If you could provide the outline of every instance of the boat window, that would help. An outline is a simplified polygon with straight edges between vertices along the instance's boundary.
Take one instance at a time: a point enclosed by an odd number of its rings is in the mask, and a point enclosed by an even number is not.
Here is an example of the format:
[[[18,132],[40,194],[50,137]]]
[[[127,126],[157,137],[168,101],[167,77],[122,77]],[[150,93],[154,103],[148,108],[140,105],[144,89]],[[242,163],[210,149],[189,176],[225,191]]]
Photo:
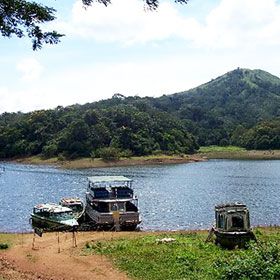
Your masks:
[[[218,220],[217,223],[218,221],[217,227],[220,228],[224,228],[224,221],[225,223],[224,215],[223,214],[219,214],[218,216]]]
[[[125,206],[124,202],[120,202],[118,203],[112,203],[111,206],[111,211],[125,211]]]
[[[247,220],[247,227],[249,230],[250,226],[250,218],[249,213],[248,211],[246,216]]]
[[[71,219],[73,215],[73,213],[69,211],[70,212],[55,213],[53,213],[53,215],[60,218],[61,219]]]
[[[244,220],[242,216],[232,216],[232,227],[237,228],[244,228]]]

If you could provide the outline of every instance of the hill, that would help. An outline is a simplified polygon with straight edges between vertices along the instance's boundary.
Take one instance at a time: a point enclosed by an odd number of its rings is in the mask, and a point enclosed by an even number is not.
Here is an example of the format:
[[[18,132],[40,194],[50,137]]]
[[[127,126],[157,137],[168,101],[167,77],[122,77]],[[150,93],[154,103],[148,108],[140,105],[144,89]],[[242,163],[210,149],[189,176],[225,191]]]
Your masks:
[[[21,113],[5,113],[0,116],[0,158],[8,158],[21,156],[42,154],[45,158],[59,155],[63,158],[73,158],[89,156],[94,157],[115,158],[121,156],[137,156],[162,153],[172,154],[177,153],[191,153],[196,151],[200,145],[224,145],[233,144],[250,148],[280,149],[280,79],[262,70],[237,69],[191,90],[157,98],[124,97],[120,94],[115,94],[112,98],[82,105],[73,105],[64,108],[60,106],[51,110],[41,110],[25,114]]]
[[[222,143],[230,142],[236,128],[240,130],[247,130],[264,121],[268,121],[275,120],[280,117],[280,79],[267,72],[260,70],[237,69],[230,72],[196,88],[183,92],[167,96],[163,96],[154,101],[154,106],[168,112],[189,123],[190,131],[199,138],[200,145],[209,145],[214,144],[218,145]]]

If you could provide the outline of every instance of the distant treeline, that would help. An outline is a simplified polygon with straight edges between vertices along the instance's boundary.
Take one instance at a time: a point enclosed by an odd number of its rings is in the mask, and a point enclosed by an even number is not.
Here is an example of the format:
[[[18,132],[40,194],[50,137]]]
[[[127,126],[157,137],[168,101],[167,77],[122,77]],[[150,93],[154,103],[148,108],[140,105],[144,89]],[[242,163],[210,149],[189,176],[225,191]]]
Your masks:
[[[8,158],[21,156],[42,154],[43,157],[63,156],[68,158],[87,157],[99,157],[104,153],[109,155],[107,157],[141,155],[148,155],[154,153],[194,153],[199,147],[194,136],[188,132],[186,125],[180,120],[167,113],[154,108],[142,100],[138,100],[133,104],[120,104],[120,98],[115,97],[111,99],[111,106],[98,106],[98,104],[88,105],[81,106],[77,105],[65,108],[59,107],[53,110],[45,110],[37,111],[27,114],[18,113],[16,114],[2,114],[0,121],[0,154],[1,158]]]
[[[67,107],[58,107],[52,110],[42,110],[29,113],[3,113],[0,117],[0,158],[8,158],[41,154],[45,158],[56,156],[63,158],[92,157],[114,158],[122,156],[137,156],[164,153],[168,154],[185,153],[192,153],[198,150],[200,145],[235,145],[251,149],[280,149],[280,79],[266,72],[259,70],[237,69],[195,89],[189,91],[156,98],[125,97],[117,93],[110,99],[83,105],[75,105]]]

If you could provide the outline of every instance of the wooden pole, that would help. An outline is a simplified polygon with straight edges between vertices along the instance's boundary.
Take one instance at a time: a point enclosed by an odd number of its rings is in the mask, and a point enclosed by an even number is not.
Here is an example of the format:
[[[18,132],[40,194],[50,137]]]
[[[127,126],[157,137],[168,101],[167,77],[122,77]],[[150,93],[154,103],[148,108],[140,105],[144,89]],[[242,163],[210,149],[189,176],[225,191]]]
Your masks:
[[[60,245],[59,232],[58,233],[58,253],[60,253]]]
[[[32,250],[35,250],[35,231],[33,234]]]
[[[73,231],[73,246],[74,248],[77,247],[76,233],[77,232]]]

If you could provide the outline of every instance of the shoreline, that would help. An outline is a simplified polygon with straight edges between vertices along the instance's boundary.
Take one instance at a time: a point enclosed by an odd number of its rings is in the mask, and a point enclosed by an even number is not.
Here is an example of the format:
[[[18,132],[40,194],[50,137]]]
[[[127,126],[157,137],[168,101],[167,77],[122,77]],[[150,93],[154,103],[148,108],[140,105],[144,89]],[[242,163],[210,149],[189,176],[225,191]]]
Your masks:
[[[209,227],[204,228],[182,229],[167,229],[159,230],[161,229],[153,230],[154,229],[149,230],[145,230],[123,231],[119,231],[119,233],[125,233],[130,234],[128,233],[135,234],[140,233],[147,234],[151,233],[152,234],[168,233],[170,234],[174,233],[187,232],[208,232],[209,230],[212,226],[210,223]],[[30,230],[31,231],[20,231],[14,232],[4,231],[0,231],[0,235],[10,235],[14,236],[27,235],[33,235],[34,231]],[[273,229],[280,228],[280,224],[273,224],[267,225],[257,224],[259,225],[251,226],[252,230],[259,229]],[[107,230],[90,230],[82,231],[84,230],[79,230],[75,232],[80,234],[87,233],[99,233],[106,232],[110,233],[111,231]],[[71,231],[43,231],[44,234],[55,234],[59,232],[62,233],[71,233]],[[114,232],[118,233],[116,232],[118,231],[113,231]]]
[[[198,162],[202,162],[207,160],[206,158],[195,156],[197,155],[186,155],[183,157],[174,156],[142,157],[135,157],[111,161],[104,161],[100,159],[83,158],[74,160],[58,160],[57,158],[45,159],[47,160],[42,159],[38,156],[23,158],[13,159],[1,162],[21,164],[40,165],[48,165],[63,169],[77,169],[100,168],[108,167],[127,166],[150,165],[163,165],[176,164]]]
[[[72,160],[58,160],[58,158],[43,159],[39,156],[10,159],[2,161],[3,162],[20,164],[41,165],[48,165],[63,169],[78,169],[101,168],[110,167],[127,166],[150,165],[163,165],[187,163],[202,162],[212,159],[246,160],[280,160],[280,150],[262,151],[251,150],[249,151],[228,151],[223,151],[199,152],[195,154],[178,156],[169,156],[165,155],[122,158],[118,160],[110,161],[106,161],[99,159],[83,158]]]

